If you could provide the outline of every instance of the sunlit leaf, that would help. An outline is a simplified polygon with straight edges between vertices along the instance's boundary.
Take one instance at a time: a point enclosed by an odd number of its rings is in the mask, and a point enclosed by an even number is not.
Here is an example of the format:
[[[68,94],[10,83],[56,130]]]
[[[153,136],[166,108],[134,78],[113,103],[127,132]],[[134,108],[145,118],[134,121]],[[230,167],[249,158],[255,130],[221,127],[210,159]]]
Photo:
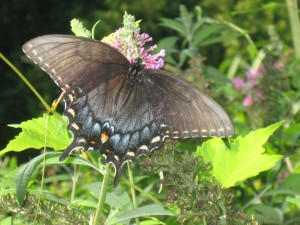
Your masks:
[[[21,128],[22,132],[12,140],[9,143],[6,148],[0,151],[0,155],[11,151],[15,151],[19,152],[29,148],[40,149],[44,147],[48,147],[57,150],[61,150],[66,149],[70,142],[70,138],[66,126],[67,122],[67,118],[62,116],[62,117],[57,114],[50,116],[44,113],[43,117],[36,118],[23,122],[18,125],[9,125],[12,127],[17,128]]]
[[[277,128],[281,126],[284,122],[279,122],[268,127],[254,131],[243,137],[239,137],[230,144],[230,148],[219,138],[214,138],[205,142],[202,146],[197,148],[197,154],[202,156],[205,162],[211,162],[213,167],[212,172],[214,177],[226,188],[234,186],[238,183],[250,177],[256,176],[260,172],[267,170],[274,166],[276,162],[283,157],[280,155],[267,155],[263,146],[267,141],[270,136]]]

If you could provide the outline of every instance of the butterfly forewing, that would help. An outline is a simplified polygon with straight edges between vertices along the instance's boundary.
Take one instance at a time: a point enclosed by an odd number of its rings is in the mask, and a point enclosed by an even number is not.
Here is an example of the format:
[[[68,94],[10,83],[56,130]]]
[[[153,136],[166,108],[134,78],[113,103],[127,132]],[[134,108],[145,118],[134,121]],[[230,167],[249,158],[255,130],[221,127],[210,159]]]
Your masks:
[[[78,86],[84,91],[88,92],[99,85],[102,81],[111,79],[115,76],[121,75],[128,72],[129,64],[128,60],[121,54],[109,46],[101,42],[90,39],[67,35],[46,35],[31,40],[23,45],[23,50],[28,57],[42,68],[46,72],[47,72],[60,88],[66,90],[70,87],[74,86]]]

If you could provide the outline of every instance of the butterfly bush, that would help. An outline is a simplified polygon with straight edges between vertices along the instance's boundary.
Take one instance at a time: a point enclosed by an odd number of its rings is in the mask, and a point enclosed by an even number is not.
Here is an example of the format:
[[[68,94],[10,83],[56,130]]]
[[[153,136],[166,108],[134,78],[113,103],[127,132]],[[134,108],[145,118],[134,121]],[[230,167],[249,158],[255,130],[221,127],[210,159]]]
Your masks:
[[[150,46],[149,48],[145,48],[145,43],[152,41],[152,37],[151,37],[146,33],[140,33],[139,22],[141,21],[135,21],[134,16],[130,15],[125,12],[123,19],[124,26],[113,33],[107,37],[103,38],[102,41],[108,44],[120,52],[125,55],[125,56],[129,61],[131,63],[135,62],[139,57],[143,62],[146,69],[159,69],[163,67],[164,63],[163,57],[165,56],[165,49],[161,50],[159,53],[152,55],[150,53],[157,48],[157,45]]]
[[[246,72],[246,80],[241,77],[237,77],[232,80],[232,83],[235,89],[244,93],[245,95],[243,102],[244,107],[245,106],[251,106],[254,102],[257,99],[261,99],[263,98],[263,94],[261,90],[259,90],[259,82],[264,73],[264,68],[262,67],[255,71],[251,71],[251,70]]]

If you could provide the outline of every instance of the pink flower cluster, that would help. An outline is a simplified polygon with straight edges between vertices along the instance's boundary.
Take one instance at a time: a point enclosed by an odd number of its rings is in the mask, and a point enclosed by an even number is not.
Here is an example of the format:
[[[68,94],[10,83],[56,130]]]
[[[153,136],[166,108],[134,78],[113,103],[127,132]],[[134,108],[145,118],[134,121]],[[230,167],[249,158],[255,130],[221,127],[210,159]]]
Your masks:
[[[237,77],[232,80],[232,83],[236,90],[243,92],[245,95],[243,102],[244,107],[245,106],[251,106],[254,102],[256,100],[262,99],[263,95],[262,91],[258,89],[259,82],[264,73],[264,68],[262,67],[255,71],[247,71],[246,74],[246,80],[245,80],[241,77]]]
[[[145,33],[140,34],[140,32],[134,31],[128,37],[124,37],[124,28],[119,28],[116,32],[111,35],[113,37],[107,43],[104,39],[104,43],[105,42],[113,47],[120,52],[124,54],[129,61],[131,63],[135,62],[139,57],[143,62],[146,69],[159,69],[163,67],[164,63],[163,56],[164,58],[166,54],[164,49],[158,53],[153,55],[149,54],[158,47],[155,45],[151,46],[147,49],[144,47],[146,43],[152,41],[152,37]]]

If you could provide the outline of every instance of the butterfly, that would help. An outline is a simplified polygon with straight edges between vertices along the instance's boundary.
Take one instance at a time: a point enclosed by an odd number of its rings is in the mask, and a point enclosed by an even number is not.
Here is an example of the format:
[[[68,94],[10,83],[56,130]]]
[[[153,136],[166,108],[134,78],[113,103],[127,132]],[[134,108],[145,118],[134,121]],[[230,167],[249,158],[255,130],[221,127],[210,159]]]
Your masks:
[[[137,59],[134,63],[130,63],[125,56],[109,45],[97,40],[68,35],[45,35],[33,39],[23,44],[23,50],[26,56],[43,69],[65,93],[64,101],[66,106],[64,112],[69,120],[68,129],[73,135],[73,140],[66,150],[62,153],[60,160],[67,158],[74,149],[96,150],[105,156],[106,162],[114,164],[115,170],[114,187],[118,182],[122,167],[126,161],[131,161],[162,146],[166,138],[179,138],[210,137],[214,136],[227,137],[234,134],[234,129],[228,115],[216,102],[203,92],[190,84],[185,80],[166,71],[153,69],[145,69],[141,59]]]

